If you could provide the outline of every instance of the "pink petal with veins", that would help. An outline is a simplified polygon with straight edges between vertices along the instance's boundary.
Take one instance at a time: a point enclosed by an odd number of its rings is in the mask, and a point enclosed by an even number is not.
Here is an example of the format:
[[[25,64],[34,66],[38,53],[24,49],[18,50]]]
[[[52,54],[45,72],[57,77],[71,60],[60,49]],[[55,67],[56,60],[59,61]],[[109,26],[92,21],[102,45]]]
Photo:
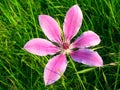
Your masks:
[[[65,18],[63,27],[64,35],[67,43],[68,42],[69,43],[72,38],[76,35],[80,27],[81,27],[83,15],[82,16],[82,12],[78,5],[75,5],[71,7],[68,11]]]
[[[66,57],[64,54],[60,54],[56,56],[55,56],[50,60],[48,62],[44,70],[44,79],[45,85],[49,85],[53,83],[59,79],[60,79],[60,78],[63,74],[65,71],[67,66],[67,62]]]
[[[45,56],[49,54],[52,55],[59,51],[59,48],[51,43],[50,41],[43,39],[39,38],[35,38],[29,41],[25,44],[24,49],[33,54],[35,54],[41,56]]]
[[[70,47],[75,48],[84,48],[97,45],[99,44],[101,40],[100,39],[98,35],[92,31],[87,31],[85,32],[72,43]]]
[[[89,49],[79,49],[79,50],[71,52],[71,54],[70,54],[73,60],[77,62],[81,63],[92,66],[96,66],[100,67],[103,66],[103,61],[99,54],[96,52]]]
[[[50,40],[57,43],[61,44],[61,40],[62,42],[61,38],[60,27],[59,27],[57,22],[51,17],[47,15],[39,15],[39,22],[42,29],[44,33],[48,38]]]

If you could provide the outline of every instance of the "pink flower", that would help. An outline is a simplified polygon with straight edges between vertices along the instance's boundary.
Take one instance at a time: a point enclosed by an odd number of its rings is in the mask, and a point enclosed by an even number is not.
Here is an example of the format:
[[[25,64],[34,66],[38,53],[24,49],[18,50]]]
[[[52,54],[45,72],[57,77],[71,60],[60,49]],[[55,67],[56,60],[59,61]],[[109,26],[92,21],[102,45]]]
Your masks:
[[[74,61],[92,66],[96,66],[100,67],[103,66],[103,61],[102,59],[97,52],[87,48],[93,46],[94,46],[100,43],[100,39],[98,35],[92,31],[87,31],[85,32],[73,42],[72,43],[70,42],[73,37],[78,33],[80,27],[81,27],[83,15],[82,16],[82,12],[78,5],[74,5],[69,9],[67,13],[64,21],[63,28],[64,38],[61,37],[60,27],[59,26],[57,22],[51,17],[47,15],[39,15],[39,19],[40,25],[44,33],[48,38],[50,41],[40,38],[35,38],[29,41],[25,44],[24,49],[33,54],[40,55],[38,56],[54,55],[54,54],[59,52],[59,54],[55,56],[51,59],[48,62],[44,70],[44,79],[45,85],[49,85],[53,83],[58,80],[65,71],[67,66],[66,53],[69,53],[71,57]],[[52,43],[53,41],[54,43],[54,44]]]

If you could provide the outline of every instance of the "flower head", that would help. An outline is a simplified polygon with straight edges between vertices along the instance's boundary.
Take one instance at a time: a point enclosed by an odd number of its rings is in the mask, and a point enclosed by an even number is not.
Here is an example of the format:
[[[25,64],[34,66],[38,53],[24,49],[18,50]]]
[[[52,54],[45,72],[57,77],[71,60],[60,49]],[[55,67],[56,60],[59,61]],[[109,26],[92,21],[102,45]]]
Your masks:
[[[65,17],[63,28],[64,38],[61,37],[60,27],[59,26],[57,22],[51,17],[47,15],[39,15],[39,22],[42,29],[44,33],[48,38],[50,41],[40,38],[35,38],[29,41],[25,44],[24,49],[33,54],[35,54],[41,56],[52,55],[58,52],[60,53],[48,61],[48,62],[44,70],[44,79],[45,85],[49,85],[53,83],[58,80],[65,71],[67,66],[66,53],[69,53],[72,59],[77,62],[92,66],[96,66],[100,67],[103,66],[103,61],[102,59],[97,52],[87,48],[93,46],[94,46],[100,43],[100,39],[98,35],[92,31],[86,31],[73,42],[71,42],[71,40],[78,32],[81,26],[83,17],[82,12],[79,6],[77,5],[73,5],[68,11]],[[56,45],[51,42],[57,43],[57,45]]]

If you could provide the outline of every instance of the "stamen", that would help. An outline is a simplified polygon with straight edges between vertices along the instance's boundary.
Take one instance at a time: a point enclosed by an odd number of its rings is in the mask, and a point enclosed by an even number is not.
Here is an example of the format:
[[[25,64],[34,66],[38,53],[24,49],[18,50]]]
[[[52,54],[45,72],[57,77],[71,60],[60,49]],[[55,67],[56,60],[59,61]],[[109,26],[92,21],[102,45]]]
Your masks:
[[[63,43],[62,47],[64,48],[62,49],[66,49],[65,50],[69,48],[69,44],[67,43]]]

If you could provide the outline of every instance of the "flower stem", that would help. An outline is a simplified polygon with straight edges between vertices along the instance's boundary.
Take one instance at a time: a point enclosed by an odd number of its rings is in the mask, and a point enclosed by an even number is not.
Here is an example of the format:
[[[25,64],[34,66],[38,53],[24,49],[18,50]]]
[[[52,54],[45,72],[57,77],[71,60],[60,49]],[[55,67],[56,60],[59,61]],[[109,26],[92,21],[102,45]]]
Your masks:
[[[81,90],[86,90],[86,89],[78,73],[76,72],[78,72],[75,65],[73,61],[69,55],[67,55],[69,59],[71,64],[72,64],[72,66],[74,69],[79,81],[82,86]]]

